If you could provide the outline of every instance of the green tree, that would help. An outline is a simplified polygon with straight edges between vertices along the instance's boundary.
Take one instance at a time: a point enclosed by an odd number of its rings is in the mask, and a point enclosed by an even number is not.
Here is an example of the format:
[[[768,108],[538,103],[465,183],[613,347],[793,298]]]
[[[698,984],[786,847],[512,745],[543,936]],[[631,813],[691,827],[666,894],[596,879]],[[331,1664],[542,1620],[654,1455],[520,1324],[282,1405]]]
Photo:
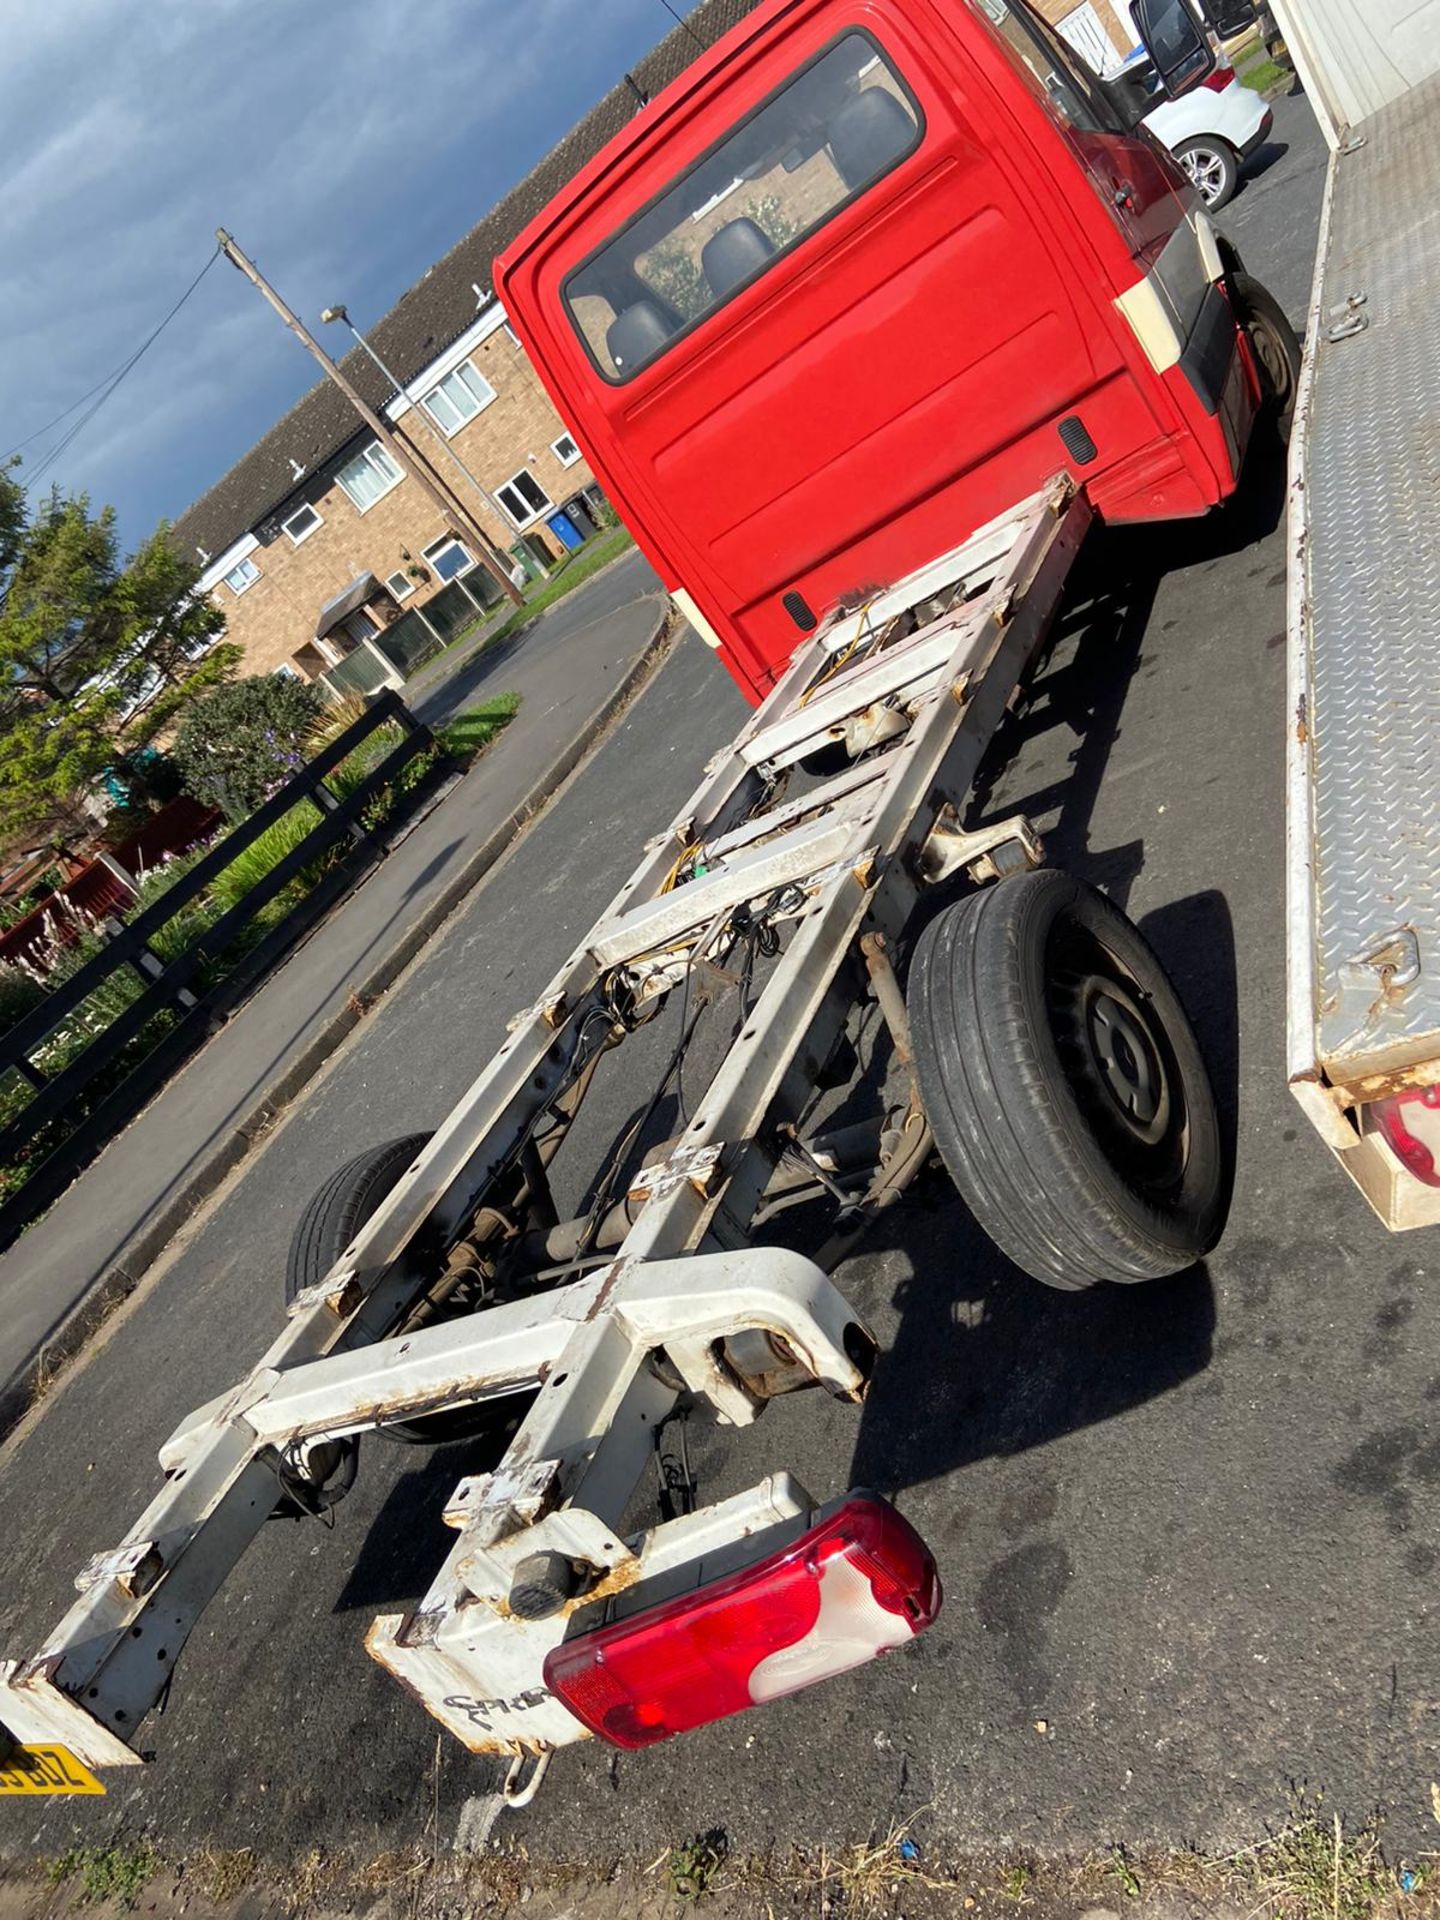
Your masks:
[[[216,806],[237,822],[255,810],[271,792],[305,763],[312,735],[325,710],[323,698],[315,689],[290,676],[269,674],[244,678],[217,689],[195,702],[182,719],[171,754],[191,794]]]
[[[13,470],[0,470],[0,834],[34,830],[70,813],[108,766],[170,724],[188,703],[235,672],[241,649],[218,639],[225,627],[223,613],[195,589],[198,570],[173,553],[163,524],[127,562],[120,557],[112,508],[93,513],[88,499],[51,492],[38,509],[31,509]]]

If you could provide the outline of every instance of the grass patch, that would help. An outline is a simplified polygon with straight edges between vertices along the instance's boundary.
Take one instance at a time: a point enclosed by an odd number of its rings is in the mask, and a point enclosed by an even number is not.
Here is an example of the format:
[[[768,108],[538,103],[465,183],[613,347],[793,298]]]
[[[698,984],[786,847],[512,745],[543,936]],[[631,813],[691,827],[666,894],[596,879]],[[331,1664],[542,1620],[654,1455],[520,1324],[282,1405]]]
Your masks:
[[[205,1846],[188,1863],[187,1872],[202,1897],[220,1904],[233,1900],[250,1885],[257,1873],[257,1862],[253,1849],[223,1849]]]
[[[465,710],[436,730],[446,752],[456,759],[471,761],[480,754],[514,717],[520,706],[520,695],[514,692],[505,692],[493,696],[474,707]]]
[[[1328,1820],[1311,1811],[1258,1845],[1219,1863],[1221,1872],[1236,1881],[1255,1902],[1255,1911],[1282,1920],[1368,1920],[1381,1903],[1394,1900],[1395,1877],[1382,1860],[1378,1838],[1372,1827],[1347,1834],[1338,1812]]]
[[[715,1891],[716,1878],[724,1864],[728,1849],[724,1833],[717,1829],[693,1839],[671,1850],[667,1864],[670,1887],[677,1899],[689,1903],[699,1901],[706,1893]]]
[[[1252,65],[1238,75],[1243,85],[1262,94],[1267,93],[1273,88],[1289,82],[1290,76],[1287,70],[1274,61],[1266,57]]]
[[[161,1867],[160,1855],[147,1839],[128,1845],[77,1847],[68,1849],[48,1864],[46,1876],[52,1885],[59,1885],[78,1877],[80,1904],[113,1902],[124,1911],[132,1909],[144,1888]]]

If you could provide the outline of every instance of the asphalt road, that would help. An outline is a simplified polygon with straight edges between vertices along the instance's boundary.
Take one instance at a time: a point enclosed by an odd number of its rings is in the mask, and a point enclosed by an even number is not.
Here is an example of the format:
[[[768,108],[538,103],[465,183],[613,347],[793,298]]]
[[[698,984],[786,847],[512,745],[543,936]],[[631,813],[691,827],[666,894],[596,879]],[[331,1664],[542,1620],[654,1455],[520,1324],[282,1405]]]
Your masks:
[[[1170,1283],[1077,1296],[1050,1294],[1006,1265],[937,1181],[839,1276],[881,1336],[884,1358],[863,1416],[808,1394],[777,1403],[757,1429],[697,1449],[706,1498],[784,1464],[821,1495],[851,1483],[890,1490],[938,1551],[948,1604],[932,1633],[877,1667],[639,1757],[569,1751],[533,1811],[501,1823],[534,1851],[582,1860],[640,1856],[716,1825],[739,1847],[848,1841],[910,1814],[925,1845],[943,1850],[1241,1845],[1290,1813],[1301,1782],[1351,1820],[1384,1808],[1393,1850],[1427,1848],[1440,1672],[1430,1597],[1440,1548],[1440,1363],[1424,1308],[1428,1240],[1388,1238],[1301,1123],[1283,1078],[1283,475],[1272,460],[1232,509],[1201,526],[1105,536],[1071,597],[1051,661],[991,759],[983,810],[1030,808],[1058,860],[1109,889],[1146,928],[1193,1010],[1238,1147],[1238,1193],[1227,1237],[1209,1263]],[[699,646],[685,646],[570,792],[542,819],[211,1212],[94,1358],[0,1460],[5,1556],[0,1647],[31,1649],[64,1605],[71,1569],[118,1534],[150,1490],[154,1449],[182,1412],[228,1384],[274,1328],[288,1231],[312,1186],[358,1146],[434,1122],[490,1051],[739,718],[739,703]],[[190,1642],[166,1717],[151,1723],[155,1765],[108,1800],[0,1811],[0,1847],[45,1847],[142,1823],[175,1853],[207,1842],[285,1856],[318,1847],[365,1851],[477,1828],[490,1775],[446,1742],[360,1648],[367,1619],[419,1594],[445,1549],[437,1508],[464,1467],[464,1449],[406,1453],[372,1443],[335,1528],[271,1527]],[[1303,100],[1277,110],[1279,155],[1225,216],[1252,268],[1302,309],[1324,160]],[[611,1087],[600,1122],[618,1127],[638,1095],[633,1081]]]

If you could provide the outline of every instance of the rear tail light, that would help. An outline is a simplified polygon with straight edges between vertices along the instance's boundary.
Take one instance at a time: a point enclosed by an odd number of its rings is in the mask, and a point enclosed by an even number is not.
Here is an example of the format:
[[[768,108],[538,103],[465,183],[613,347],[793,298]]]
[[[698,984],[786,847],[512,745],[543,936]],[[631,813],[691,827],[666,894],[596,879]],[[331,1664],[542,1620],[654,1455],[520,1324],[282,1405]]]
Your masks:
[[[1227,66],[1219,66],[1205,78],[1202,84],[1204,88],[1215,93],[1223,93],[1235,77],[1234,68]]]
[[[597,1736],[623,1748],[638,1749],[837,1675],[911,1639],[935,1620],[942,1599],[934,1560],[920,1536],[888,1503],[868,1494],[852,1494],[831,1515],[784,1549],[735,1574],[554,1648],[544,1664],[545,1682],[562,1703]]]
[[[1373,1103],[1367,1111],[1381,1133],[1407,1170],[1427,1185],[1440,1188],[1440,1172],[1435,1154],[1440,1147],[1440,1086],[1432,1086],[1407,1090]]]

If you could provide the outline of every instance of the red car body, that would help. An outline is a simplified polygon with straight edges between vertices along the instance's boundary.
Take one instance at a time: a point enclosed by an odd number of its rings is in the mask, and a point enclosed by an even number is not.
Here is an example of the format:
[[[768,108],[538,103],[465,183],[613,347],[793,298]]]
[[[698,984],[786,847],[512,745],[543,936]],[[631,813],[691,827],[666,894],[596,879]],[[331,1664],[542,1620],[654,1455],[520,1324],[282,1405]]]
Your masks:
[[[1260,394],[1252,362],[1231,314],[1217,245],[1182,173],[1144,129],[1131,130],[1051,31],[1011,0],[764,0],[602,150],[496,262],[496,287],[544,382],[640,546],[751,698],[761,699],[807,630],[951,550],[978,526],[1068,469],[1108,521],[1141,521],[1203,514],[1234,490]],[[763,257],[721,294],[717,259],[747,249]],[[797,180],[824,211],[812,226]],[[798,127],[791,150],[768,151]]]

